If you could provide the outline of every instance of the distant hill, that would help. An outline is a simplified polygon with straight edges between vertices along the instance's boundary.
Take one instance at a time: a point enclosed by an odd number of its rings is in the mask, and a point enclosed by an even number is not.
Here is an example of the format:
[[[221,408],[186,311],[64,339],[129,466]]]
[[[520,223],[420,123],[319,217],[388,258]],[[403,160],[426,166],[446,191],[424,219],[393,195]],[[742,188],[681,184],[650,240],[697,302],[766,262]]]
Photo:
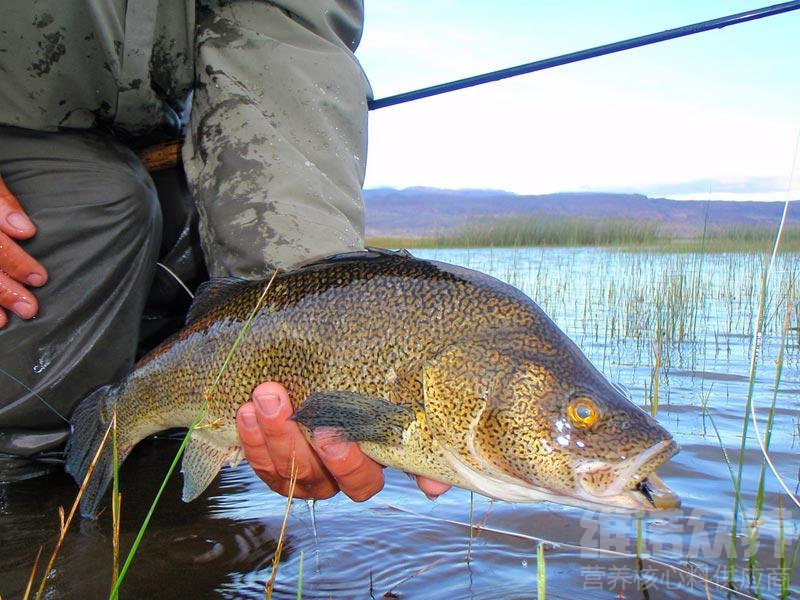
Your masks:
[[[656,222],[666,231],[689,236],[701,233],[707,212],[709,227],[749,226],[775,227],[780,219],[783,207],[782,202],[714,201],[678,201],[635,194],[597,193],[560,193],[541,195],[521,195],[495,190],[452,190],[418,187],[399,190],[387,188],[365,190],[367,236],[419,236],[456,230],[467,224],[499,218],[543,215],[562,218],[613,219]],[[797,224],[799,206],[793,201],[789,219]]]

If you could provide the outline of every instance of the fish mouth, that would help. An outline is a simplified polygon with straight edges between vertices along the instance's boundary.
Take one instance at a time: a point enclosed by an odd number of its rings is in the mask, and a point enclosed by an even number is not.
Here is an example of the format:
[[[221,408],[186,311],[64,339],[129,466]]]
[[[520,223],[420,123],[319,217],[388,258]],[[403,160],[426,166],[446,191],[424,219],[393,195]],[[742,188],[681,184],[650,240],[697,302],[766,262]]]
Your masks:
[[[636,484],[631,494],[641,494],[650,505],[648,508],[652,510],[666,510],[675,509],[680,507],[680,498],[663,482],[659,476],[653,473]]]
[[[594,462],[583,465],[576,469],[577,483],[575,496],[584,501],[601,506],[603,510],[618,509],[625,511],[654,510],[659,511],[675,509],[680,506],[680,497],[667,486],[655,472],[657,468],[666,462],[679,451],[679,446],[671,438],[657,443],[640,454],[616,465]],[[599,486],[598,481],[604,483],[612,479],[612,484]]]

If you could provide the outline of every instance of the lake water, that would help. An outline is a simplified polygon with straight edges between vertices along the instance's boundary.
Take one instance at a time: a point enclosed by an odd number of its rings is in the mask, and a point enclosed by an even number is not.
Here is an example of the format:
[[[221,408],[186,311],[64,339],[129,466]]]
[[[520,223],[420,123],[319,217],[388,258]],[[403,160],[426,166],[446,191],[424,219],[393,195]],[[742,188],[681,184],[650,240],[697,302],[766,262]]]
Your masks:
[[[627,515],[598,513],[549,504],[508,504],[454,489],[435,501],[428,501],[404,474],[388,470],[384,491],[360,505],[341,497],[317,503],[314,521],[308,504],[296,500],[289,518],[287,540],[273,598],[295,598],[302,554],[302,598],[536,598],[538,540],[543,539],[548,598],[700,598],[729,596],[710,582],[726,583],[734,492],[723,449],[736,467],[747,394],[752,325],[757,309],[762,262],[759,256],[625,253],[594,249],[415,250],[414,255],[469,266],[510,282],[531,295],[609,377],[627,388],[633,401],[649,410],[658,380],[658,420],[673,433],[683,449],[659,474],[684,500],[680,510],[642,517],[643,562],[635,561],[637,520]],[[225,470],[203,497],[187,505],[181,504],[179,476],[168,486],[124,587],[122,598],[262,598],[285,508],[285,499],[269,492],[245,465]],[[64,475],[0,488],[0,593],[4,599],[20,597],[39,546],[52,544],[58,528],[58,505],[70,506],[76,488]],[[745,458],[742,504],[745,514],[731,578],[744,594],[779,598],[781,527],[789,560],[800,533],[800,512],[768,472],[756,554],[759,588],[752,582],[745,550],[762,461],[751,425]],[[69,534],[48,584],[47,598],[98,598],[107,596],[111,565],[110,523],[107,513],[97,522],[79,522]],[[788,334],[769,454],[787,485],[797,494],[799,455],[800,371],[797,330]],[[176,440],[158,439],[142,442],[122,468],[122,545],[129,545],[177,445]],[[798,274],[797,256],[782,259],[771,283],[753,396],[763,430],[773,390],[790,280]],[[795,564],[791,592],[800,595],[800,574]]]

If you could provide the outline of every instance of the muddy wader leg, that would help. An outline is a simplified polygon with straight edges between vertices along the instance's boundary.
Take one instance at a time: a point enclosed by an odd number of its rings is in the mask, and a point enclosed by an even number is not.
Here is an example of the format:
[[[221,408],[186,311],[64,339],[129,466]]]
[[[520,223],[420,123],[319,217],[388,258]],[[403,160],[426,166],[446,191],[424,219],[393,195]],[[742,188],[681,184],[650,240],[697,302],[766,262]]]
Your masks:
[[[39,316],[27,322],[12,316],[4,329],[0,329],[0,444],[0,482],[39,474],[23,458],[63,444],[69,429],[64,419],[89,390],[119,378],[130,368],[135,352],[141,314],[151,281],[161,236],[161,216],[152,180],[131,151],[105,135],[83,131],[47,133],[0,126],[0,174],[38,229],[36,236],[20,245],[48,269],[49,283],[35,291],[40,305]]]
[[[332,254],[363,249],[364,219],[361,195],[366,155],[368,82],[353,52],[358,44],[363,23],[363,3],[356,1],[336,0],[238,0],[219,4],[215,10],[197,12],[196,86],[183,158],[189,183],[200,213],[200,236],[211,276],[232,275],[248,278],[270,277],[274,268],[288,269],[302,262]]]

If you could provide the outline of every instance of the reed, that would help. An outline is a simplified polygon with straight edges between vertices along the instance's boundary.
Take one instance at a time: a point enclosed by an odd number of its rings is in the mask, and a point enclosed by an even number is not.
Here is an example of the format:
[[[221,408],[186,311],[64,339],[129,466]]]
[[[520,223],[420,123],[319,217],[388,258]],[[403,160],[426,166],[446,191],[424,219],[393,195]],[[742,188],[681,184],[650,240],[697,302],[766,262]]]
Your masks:
[[[637,511],[636,516],[636,542],[635,546],[637,569],[641,574],[642,568],[642,558],[644,550],[643,536],[642,513]]]
[[[794,549],[784,571],[785,575],[781,582],[782,590],[781,589],[782,598],[788,598],[793,574],[798,562],[798,558],[800,555],[800,536],[795,538]]]
[[[650,402],[651,414],[653,418],[657,417],[659,402],[660,373],[662,366],[662,343],[661,330],[659,329],[656,335],[656,339],[653,345],[654,358],[654,362],[652,370],[650,391],[651,390]]]
[[[484,526],[482,529],[493,534],[550,545],[552,548],[567,549],[590,552],[595,554],[629,560],[636,558],[634,554],[594,546],[590,547],[558,541],[519,532]],[[730,589],[718,581],[704,577],[698,573],[655,558],[651,556],[643,556],[643,562],[662,568],[667,569],[686,578],[686,582],[690,580],[704,583],[718,591],[740,598],[751,600],[757,600],[754,596],[740,590]],[[416,512],[396,505],[386,504],[385,506],[398,512],[413,515],[419,519],[432,521],[469,528],[470,524],[461,521],[440,518],[432,515]]]
[[[296,600],[302,600],[303,573],[304,557],[304,553],[301,549],[298,568],[298,574],[297,587]]]
[[[119,542],[120,524],[121,496],[119,492],[119,462],[117,438],[117,412],[115,406],[112,418],[112,466],[113,470],[112,481],[112,495],[111,499],[112,505],[112,573],[111,588],[113,589],[118,576],[119,562]]]
[[[242,327],[226,356],[212,384],[203,394],[204,399],[202,407],[190,425],[168,469],[141,525],[111,591],[110,600],[117,600],[121,586],[131,565],[165,488],[184,452],[193,433],[206,417],[208,403],[212,395],[216,390],[234,355],[250,326],[253,319],[262,306],[267,295],[278,273],[276,269]]]
[[[293,453],[291,465],[289,491],[287,498],[286,506],[279,537],[273,559],[272,571],[270,577],[265,585],[265,594],[266,600],[271,600],[278,571],[279,564],[285,542],[288,520],[291,510],[297,479],[298,472],[294,454]]]
[[[787,334],[790,328],[793,308],[793,285],[790,281],[788,298],[777,359],[772,398],[764,434],[763,447],[765,451],[769,450],[774,420],[778,391],[780,386],[783,370]],[[766,457],[762,461],[752,522],[749,533],[749,542],[750,550],[748,554],[749,566],[751,573],[756,582],[756,589],[760,590],[761,579],[758,570],[755,549],[763,507],[767,466]],[[781,540],[783,540],[782,525],[781,519]]]
[[[45,589],[47,578],[53,567],[78,507],[81,499],[104,448],[108,440],[111,430],[111,423],[106,430],[84,478],[74,500],[68,516],[65,519],[63,508],[59,506],[59,535],[49,560],[43,572],[35,598],[37,600],[41,599]]]
[[[540,541],[537,545],[537,600],[545,600],[546,596],[546,567],[544,553],[544,544]]]
[[[30,596],[35,578],[42,552],[44,546],[40,546],[37,552],[30,575],[29,576],[23,596],[23,600],[28,600]]]
[[[660,227],[657,223],[620,219],[610,220],[568,219],[549,216],[496,219],[468,225],[456,230],[422,236],[373,236],[367,239],[367,246],[397,248],[572,247],[581,246],[614,247],[662,252],[697,253],[759,253],[773,241],[775,232],[771,228],[756,226],[736,226],[709,229],[705,223],[702,235],[688,237]],[[800,227],[794,227],[786,231],[781,248],[782,252],[800,252]]]

